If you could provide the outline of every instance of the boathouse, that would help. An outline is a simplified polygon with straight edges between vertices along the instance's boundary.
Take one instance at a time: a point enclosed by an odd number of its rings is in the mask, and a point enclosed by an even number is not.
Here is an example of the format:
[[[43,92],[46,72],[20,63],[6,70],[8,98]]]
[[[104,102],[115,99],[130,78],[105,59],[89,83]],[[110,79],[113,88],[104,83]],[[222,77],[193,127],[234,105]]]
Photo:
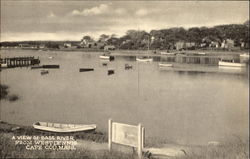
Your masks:
[[[111,45],[106,45],[105,47],[104,45],[104,50],[107,51],[111,50],[115,50],[115,46]]]

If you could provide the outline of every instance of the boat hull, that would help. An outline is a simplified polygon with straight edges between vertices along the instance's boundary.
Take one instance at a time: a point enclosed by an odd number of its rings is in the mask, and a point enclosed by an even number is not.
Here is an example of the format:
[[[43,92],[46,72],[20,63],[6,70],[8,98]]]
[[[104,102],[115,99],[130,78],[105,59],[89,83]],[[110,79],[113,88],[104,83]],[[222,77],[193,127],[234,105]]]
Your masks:
[[[159,66],[162,67],[173,67],[173,64],[167,64],[159,63]]]
[[[62,133],[73,132],[87,131],[94,130],[96,129],[96,125],[94,124],[89,125],[85,125],[69,124],[51,123],[47,122],[37,122],[33,124],[33,127],[36,129],[46,131]]]
[[[83,72],[94,71],[94,69],[92,68],[81,68],[80,67],[79,72]]]
[[[111,58],[108,56],[104,56],[102,55],[98,57],[101,59],[105,59],[109,60]]]
[[[233,63],[229,62],[219,61],[218,65],[221,66],[234,67],[243,67],[247,65],[244,63]]]
[[[110,61],[114,60],[114,56],[110,56],[102,55],[98,57],[101,59],[106,60],[110,60]]]

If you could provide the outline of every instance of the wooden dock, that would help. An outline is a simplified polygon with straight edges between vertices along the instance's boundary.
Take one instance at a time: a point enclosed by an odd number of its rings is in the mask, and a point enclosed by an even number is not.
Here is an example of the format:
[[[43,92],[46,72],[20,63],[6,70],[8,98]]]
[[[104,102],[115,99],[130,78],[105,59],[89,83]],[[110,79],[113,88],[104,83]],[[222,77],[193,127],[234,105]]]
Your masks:
[[[30,66],[33,65],[40,64],[40,62],[39,58],[35,58],[34,56],[32,57],[18,57],[4,58],[0,58],[0,63],[3,64],[7,64],[8,69],[9,68],[20,67]]]

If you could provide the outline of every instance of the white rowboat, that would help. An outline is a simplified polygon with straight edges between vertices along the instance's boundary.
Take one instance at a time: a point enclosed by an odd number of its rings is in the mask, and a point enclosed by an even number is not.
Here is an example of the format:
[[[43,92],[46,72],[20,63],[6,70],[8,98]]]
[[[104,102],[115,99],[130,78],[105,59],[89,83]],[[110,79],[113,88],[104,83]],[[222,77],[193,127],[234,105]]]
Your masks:
[[[98,57],[101,59],[105,59],[109,60],[110,58],[110,56],[102,55]]]
[[[159,66],[162,67],[173,67],[173,64],[169,64],[159,63]]]
[[[229,62],[219,61],[218,65],[221,66],[235,67],[243,67],[247,65],[244,63],[237,63]]]
[[[54,132],[66,133],[67,132],[76,132],[85,131],[94,130],[96,129],[96,125],[94,124],[89,125],[77,124],[62,124],[58,123],[42,122],[37,122],[33,124],[33,126],[35,129],[47,131]]]
[[[136,61],[145,62],[152,62],[153,60],[153,58],[136,58]]]

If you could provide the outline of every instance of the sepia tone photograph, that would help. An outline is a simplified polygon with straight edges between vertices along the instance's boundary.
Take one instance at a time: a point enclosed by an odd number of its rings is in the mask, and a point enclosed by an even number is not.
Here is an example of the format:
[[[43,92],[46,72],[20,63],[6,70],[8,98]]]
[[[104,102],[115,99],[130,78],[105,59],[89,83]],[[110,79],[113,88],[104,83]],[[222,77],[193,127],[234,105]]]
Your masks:
[[[0,0],[1,11],[0,50],[0,158],[46,158],[117,159],[249,159],[249,1],[186,1],[120,0],[116,1],[108,0],[81,1],[77,0]]]

